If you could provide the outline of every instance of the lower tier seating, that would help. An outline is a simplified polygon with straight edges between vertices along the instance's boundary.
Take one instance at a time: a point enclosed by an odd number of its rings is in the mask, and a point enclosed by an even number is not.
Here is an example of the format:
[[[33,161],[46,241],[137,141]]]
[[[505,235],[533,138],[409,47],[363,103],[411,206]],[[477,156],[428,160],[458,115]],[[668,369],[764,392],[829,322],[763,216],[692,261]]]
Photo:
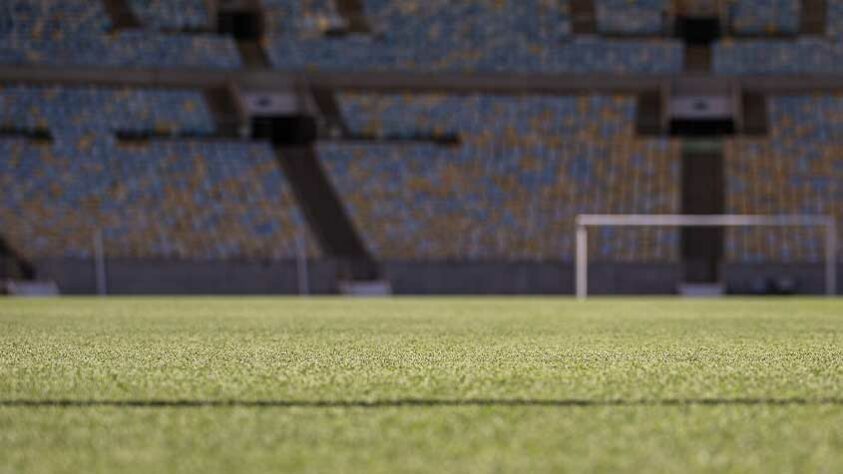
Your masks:
[[[843,96],[788,96],[773,98],[770,102],[770,138],[731,139],[726,146],[727,212],[742,214],[818,214],[835,216],[839,224],[843,223],[843,134]],[[774,261],[822,261],[824,254],[824,236],[819,229],[786,228],[782,229],[738,229],[727,232],[727,255],[730,260],[755,262]],[[843,232],[843,224],[838,227]]]
[[[297,239],[304,235],[309,256],[318,255],[318,251],[307,230],[287,183],[268,144],[233,141],[169,141],[135,145],[117,145],[109,135],[93,134],[80,143],[36,144],[26,139],[0,138],[0,226],[7,241],[27,258],[64,257],[91,258],[94,232],[102,231],[107,257],[199,260],[244,259],[275,260],[293,258],[297,251]]]
[[[768,140],[738,139],[730,142],[727,147],[727,211],[738,214],[809,214],[832,215],[843,224],[843,171],[840,159],[843,154],[843,144],[797,142],[787,145]],[[730,261],[751,262],[791,261],[804,262],[819,262],[824,258],[825,238],[822,230],[815,228],[789,228],[771,229],[746,228],[727,231],[726,243],[727,257]]]
[[[678,208],[678,143],[668,140],[645,140],[633,138],[634,99],[626,97],[580,97],[400,96],[346,95],[340,101],[351,128],[377,134],[410,136],[413,129],[460,135],[461,145],[454,147],[420,144],[367,145],[335,143],[319,145],[319,155],[358,229],[377,258],[404,260],[573,260],[574,248],[574,217],[581,213],[675,213]],[[667,261],[676,259],[677,233],[670,229],[604,230],[592,233],[591,254],[597,260],[628,261]]]

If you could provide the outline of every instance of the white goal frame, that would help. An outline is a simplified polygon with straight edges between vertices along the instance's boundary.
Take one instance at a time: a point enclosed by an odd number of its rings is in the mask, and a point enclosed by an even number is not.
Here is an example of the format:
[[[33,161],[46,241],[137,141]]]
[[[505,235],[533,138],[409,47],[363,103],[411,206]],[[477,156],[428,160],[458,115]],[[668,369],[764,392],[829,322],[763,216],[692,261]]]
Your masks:
[[[587,298],[588,292],[588,227],[754,227],[823,227],[826,231],[825,254],[825,284],[827,296],[835,296],[837,291],[837,255],[838,247],[835,217],[826,215],[683,215],[583,214],[576,217],[576,242],[575,281],[577,298],[583,300]]]

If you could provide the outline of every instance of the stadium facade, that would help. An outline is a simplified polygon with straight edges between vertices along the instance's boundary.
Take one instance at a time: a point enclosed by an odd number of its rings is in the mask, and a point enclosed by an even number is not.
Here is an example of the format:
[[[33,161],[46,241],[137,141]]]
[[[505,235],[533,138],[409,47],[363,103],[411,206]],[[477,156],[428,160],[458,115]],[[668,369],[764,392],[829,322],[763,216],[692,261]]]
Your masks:
[[[384,286],[399,294],[458,293],[574,293],[574,219],[581,214],[790,214],[843,216],[843,0],[743,0],[721,1],[617,0],[227,0],[6,0],[0,14],[0,280],[55,280],[62,293],[203,293],[333,293]],[[683,282],[718,285],[733,293],[823,293],[824,235],[820,229],[606,229],[590,233],[590,286],[592,293],[674,293]]]

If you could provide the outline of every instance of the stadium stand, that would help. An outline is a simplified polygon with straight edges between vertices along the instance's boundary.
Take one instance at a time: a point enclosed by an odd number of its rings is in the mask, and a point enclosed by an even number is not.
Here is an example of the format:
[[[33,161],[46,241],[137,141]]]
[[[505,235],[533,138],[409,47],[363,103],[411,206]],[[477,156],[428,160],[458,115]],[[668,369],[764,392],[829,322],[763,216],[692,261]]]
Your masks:
[[[0,63],[20,65],[39,64],[58,66],[78,65],[83,66],[141,67],[204,67],[224,69],[234,69],[240,67],[240,59],[234,44],[227,38],[210,35],[195,35],[191,36],[151,33],[144,31],[124,31],[111,34],[81,37],[71,40],[22,38],[17,36],[5,37],[0,52]]]
[[[262,0],[264,14],[265,28],[270,35],[282,35],[287,34],[299,37],[319,37],[331,29],[340,27],[345,23],[336,9],[335,2],[328,0]]]
[[[130,6],[144,26],[152,28],[184,30],[205,30],[212,29],[210,14],[205,0],[129,0]]]
[[[5,0],[0,8],[3,18],[2,33],[35,38],[53,39],[60,40],[66,37],[73,37],[106,32],[112,27],[111,22],[101,3],[97,1],[77,0]]]
[[[242,66],[235,43],[229,38],[208,34],[187,35],[167,34],[143,29],[112,31],[110,21],[100,2],[85,0],[11,0],[0,5],[0,62],[7,64],[88,65],[123,67],[204,67],[226,69],[234,69]]]
[[[366,13],[371,17],[375,30],[394,40],[434,42],[440,39],[454,39],[466,41],[474,46],[481,46],[480,41],[492,40],[500,36],[519,36],[536,39],[557,40],[570,34],[569,1],[527,0],[473,0],[457,3],[441,0],[418,1],[366,0]]]
[[[108,135],[92,133],[78,141],[41,145],[18,139],[0,139],[0,224],[8,241],[28,259],[51,257],[91,258],[93,233],[102,230],[106,255],[111,258],[142,258],[188,260],[214,260],[237,259],[275,260],[296,256],[296,238],[305,227],[289,189],[268,144],[219,141],[178,141],[154,142],[144,145],[119,145]],[[319,254],[311,238],[309,255]]]
[[[398,96],[344,95],[340,101],[351,128],[364,133],[407,135],[418,129],[460,134],[460,147],[438,147],[433,145],[363,146],[352,144],[320,144],[319,154],[371,251],[380,259],[409,260],[571,260],[573,256],[573,217],[583,212],[652,213],[675,213],[677,204],[678,143],[666,139],[642,140],[633,138],[634,99],[623,97],[592,97]],[[624,261],[660,261],[675,259],[676,234],[669,229],[595,232],[592,248],[594,258]]]
[[[728,39],[717,42],[713,47],[713,72],[723,75],[761,75],[840,74],[843,68],[843,0],[829,0],[826,4],[826,36],[799,36],[794,39],[757,38],[736,40]],[[799,33],[800,2],[785,0],[756,0],[730,3],[731,27],[736,34],[749,36],[782,35],[794,35]]]
[[[724,75],[783,75],[808,74],[839,74],[843,69],[843,43],[818,38],[801,38],[795,41],[783,40],[725,40],[717,43],[714,48],[713,72]]]
[[[800,28],[801,4],[800,0],[733,0],[728,5],[728,14],[729,26],[732,33],[740,35],[753,36],[776,35],[794,35],[798,33]]]
[[[362,0],[348,3],[329,0],[262,0],[231,11],[215,26],[213,3],[202,0],[129,0],[113,2],[78,0],[11,0],[0,3],[0,62],[6,65],[111,66],[118,68],[211,68],[249,72],[216,74],[193,90],[7,85],[0,87],[0,225],[5,239],[26,258],[90,258],[92,233],[101,228],[110,257],[211,261],[288,259],[295,255],[297,237],[308,232],[297,203],[303,204],[322,249],[308,236],[308,255],[322,257],[328,266],[362,256],[374,260],[369,278],[380,278],[379,269],[406,262],[571,262],[574,248],[573,218],[580,213],[696,213],[680,168],[692,162],[694,147],[664,136],[672,122],[664,107],[720,87],[730,75],[818,76],[843,73],[843,0],[828,0],[828,10],[818,16],[814,3],[791,0],[734,0],[718,4],[726,38],[710,44],[669,38],[679,3],[666,0],[597,0],[574,6],[567,0]],[[737,133],[770,135],[731,138],[709,135],[701,140],[720,168],[725,139],[726,210],[721,204],[711,213],[831,213],[842,219],[843,96],[779,96],[769,101],[769,120],[748,120],[751,111],[763,119],[766,95],[737,80],[741,94],[755,98],[742,117],[728,117]],[[686,231],[647,229],[597,229],[589,235],[592,262],[655,262],[663,275],[691,259]],[[727,261],[736,263],[820,261],[824,244],[819,231],[735,229],[726,233]],[[300,71],[473,73],[457,85],[465,95],[395,94],[389,76],[351,75],[338,84],[334,75],[300,75]],[[266,88],[284,103],[270,112],[247,100],[275,77],[303,79],[301,90],[282,80]],[[192,82],[190,70],[153,73],[155,84]],[[525,95],[489,95],[521,84],[496,73],[522,74]],[[806,29],[802,9],[827,20],[827,31]],[[267,124],[313,123],[309,133],[260,128]],[[255,114],[252,132],[275,143],[220,138],[249,134],[248,114]],[[600,93],[565,76],[599,75]],[[556,73],[578,93],[555,85],[546,76],[533,88],[530,78]],[[326,235],[357,242],[358,252],[340,251]],[[676,27],[698,28],[719,11],[712,10]],[[336,194],[334,213],[320,212],[321,197]],[[338,232],[325,221],[348,221],[347,232]],[[323,183],[298,169],[311,163]],[[631,76],[664,75],[665,81]]]
[[[197,259],[243,258],[268,259],[288,258],[295,255],[295,238],[304,225],[269,144],[216,140],[194,140],[176,139],[128,144],[115,142],[115,132],[193,135],[208,135],[215,129],[201,94],[193,91],[12,86],[0,89],[0,127],[50,130],[54,143],[38,145],[29,140],[5,138],[0,141],[0,190],[2,213],[0,224],[7,239],[27,257],[90,257],[92,232],[102,228],[110,257]]]
[[[49,128],[54,135],[65,135],[74,131],[95,130],[109,132],[118,131],[143,133],[208,135],[214,132],[214,125],[209,111],[201,93],[194,91],[176,90],[115,88],[111,89],[86,87],[77,88],[12,85],[0,88],[0,127],[35,130]]]
[[[263,43],[273,66],[279,69],[369,70],[494,71],[564,73],[621,73],[666,74],[681,71],[684,50],[677,41],[617,41],[572,36],[567,3],[539,0],[502,2],[485,0],[456,3],[443,1],[409,2],[370,0],[364,5],[374,33],[369,35],[325,36],[330,32],[343,29],[346,23],[331,0],[268,0],[263,3],[267,36]],[[234,39],[203,32],[212,28],[204,0],[169,2],[153,0],[131,0],[130,5],[144,28],[115,30],[100,2],[81,0],[15,0],[0,7],[6,20],[0,23],[0,62],[8,64],[101,65],[120,67],[204,67],[233,70],[243,65]],[[663,29],[662,1],[648,0],[621,7],[617,1],[605,0],[603,24],[607,32],[653,34]],[[189,34],[177,34],[174,30],[193,31]]]
[[[474,0],[470,2],[369,0],[364,6],[375,34],[325,37],[324,32],[342,25],[343,21],[329,2],[282,2],[274,0],[266,3],[269,34],[265,44],[273,66],[279,69],[364,70],[421,70],[425,71],[587,73],[591,72],[663,74],[681,71],[683,54],[682,45],[674,41],[614,41],[597,38],[576,38],[571,36],[567,2]]]
[[[839,40],[843,40],[843,0],[827,0],[826,26],[828,35]]]
[[[658,35],[665,34],[668,30],[668,16],[671,6],[669,0],[596,0],[595,4],[598,32],[605,34],[624,35]]]
[[[290,38],[277,38],[271,43],[269,53],[273,66],[279,69],[316,69],[333,71],[399,70],[469,72],[569,73],[611,73],[668,74],[682,71],[683,50],[678,43],[666,41],[614,41],[589,38],[580,38],[552,45],[517,42],[512,38],[503,37],[484,45],[482,49],[455,48],[454,43],[447,41],[410,46],[384,43],[382,39],[371,37],[352,37],[346,38],[305,40]]]
[[[726,148],[727,204],[728,212],[746,214],[834,214],[839,222],[843,222],[843,164],[840,158],[843,154],[843,95],[830,96],[781,96],[770,100],[770,118],[771,126],[769,138],[738,138],[729,141]],[[726,241],[727,258],[731,260],[748,262],[797,261],[820,262],[824,254],[824,238],[821,231],[810,229],[786,229],[774,230],[742,229],[728,231]]]

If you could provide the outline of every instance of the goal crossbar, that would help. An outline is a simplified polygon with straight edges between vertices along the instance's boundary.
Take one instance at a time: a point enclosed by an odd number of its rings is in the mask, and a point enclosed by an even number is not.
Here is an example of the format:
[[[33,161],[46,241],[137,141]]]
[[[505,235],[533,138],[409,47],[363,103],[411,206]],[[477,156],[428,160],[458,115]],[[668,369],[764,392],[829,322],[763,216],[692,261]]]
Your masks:
[[[837,234],[835,217],[825,215],[644,215],[626,214],[622,215],[600,214],[585,214],[576,216],[576,248],[575,275],[576,295],[578,299],[586,299],[588,292],[588,227],[641,227],[645,226],[678,227],[822,227],[826,229],[825,255],[825,277],[826,295],[831,296],[836,295],[837,285]]]

